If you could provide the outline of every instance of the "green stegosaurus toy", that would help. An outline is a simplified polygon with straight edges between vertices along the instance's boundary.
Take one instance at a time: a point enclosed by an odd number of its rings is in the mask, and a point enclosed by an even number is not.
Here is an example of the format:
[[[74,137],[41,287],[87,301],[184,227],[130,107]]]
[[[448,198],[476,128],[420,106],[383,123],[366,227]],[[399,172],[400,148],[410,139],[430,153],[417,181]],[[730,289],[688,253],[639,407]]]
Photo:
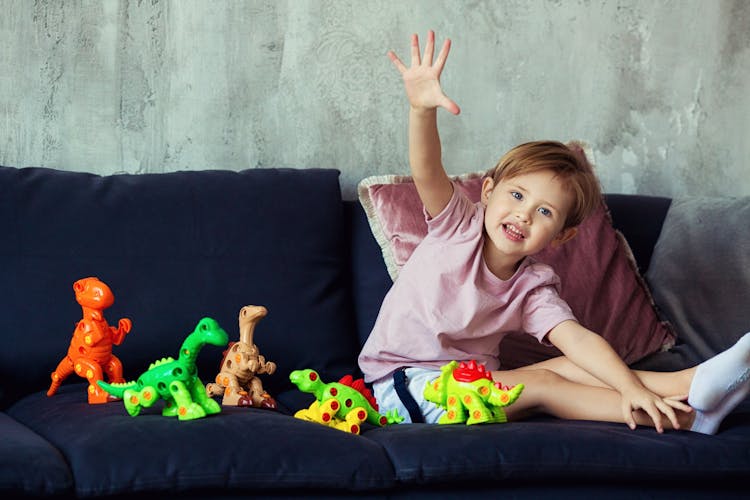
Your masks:
[[[518,384],[512,387],[504,387],[498,382],[494,382],[484,365],[478,364],[473,360],[467,363],[452,361],[441,367],[441,375],[432,381],[427,383],[424,390],[424,397],[447,411],[439,420],[439,424],[465,423],[469,425],[481,423],[503,423],[507,421],[507,416],[502,408],[515,402],[520,395],[524,388],[523,384]]]

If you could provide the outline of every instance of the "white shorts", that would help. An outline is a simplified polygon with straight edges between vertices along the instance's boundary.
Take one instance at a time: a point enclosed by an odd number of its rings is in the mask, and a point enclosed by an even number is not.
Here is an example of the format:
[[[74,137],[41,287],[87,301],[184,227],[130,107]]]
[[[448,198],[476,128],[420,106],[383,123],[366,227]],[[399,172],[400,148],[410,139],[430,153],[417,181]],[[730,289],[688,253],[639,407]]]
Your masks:
[[[425,423],[437,423],[438,419],[445,413],[444,409],[425,399],[423,394],[425,385],[441,375],[440,370],[414,367],[405,368],[407,389],[421,410]],[[395,390],[393,375],[389,375],[373,383],[373,392],[379,407],[379,412],[383,414],[395,408],[404,419],[403,423],[412,423],[408,410]]]

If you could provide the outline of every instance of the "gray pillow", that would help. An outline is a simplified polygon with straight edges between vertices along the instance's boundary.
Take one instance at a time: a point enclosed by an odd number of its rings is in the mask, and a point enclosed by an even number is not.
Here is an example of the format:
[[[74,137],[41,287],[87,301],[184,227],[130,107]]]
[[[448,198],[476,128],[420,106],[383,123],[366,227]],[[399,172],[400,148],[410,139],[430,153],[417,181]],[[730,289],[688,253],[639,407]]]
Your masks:
[[[705,360],[731,346],[741,335],[750,330],[750,197],[734,198],[690,198],[674,200],[667,215],[646,275],[655,302],[664,318],[672,324],[678,337],[676,350],[687,348],[696,361]]]

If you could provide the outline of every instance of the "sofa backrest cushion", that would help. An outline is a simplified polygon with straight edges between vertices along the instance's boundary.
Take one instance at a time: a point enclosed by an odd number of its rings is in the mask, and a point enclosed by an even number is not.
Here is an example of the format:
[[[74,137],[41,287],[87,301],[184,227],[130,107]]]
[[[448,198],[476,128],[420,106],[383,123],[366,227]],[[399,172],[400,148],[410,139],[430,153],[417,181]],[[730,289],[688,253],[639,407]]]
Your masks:
[[[345,272],[342,202],[336,169],[256,169],[237,172],[215,170],[154,174],[102,176],[40,168],[0,168],[0,291],[0,335],[4,341],[0,354],[0,408],[24,394],[48,388],[52,371],[66,354],[75,326],[82,314],[72,291],[75,280],[94,275],[111,287],[116,302],[103,313],[110,326],[125,316],[133,321],[132,332],[112,352],[122,361],[126,380],[134,379],[156,359],[178,355],[181,343],[203,316],[215,318],[226,331],[230,341],[239,341],[238,314],[243,305],[265,305],[269,314],[257,324],[254,340],[262,355],[278,364],[277,374],[260,377],[269,392],[292,388],[287,375],[296,368],[314,368],[330,379],[355,371],[357,349]],[[199,374],[204,381],[212,381],[218,372],[223,348],[206,346],[198,358]],[[71,374],[70,381],[85,382]]]

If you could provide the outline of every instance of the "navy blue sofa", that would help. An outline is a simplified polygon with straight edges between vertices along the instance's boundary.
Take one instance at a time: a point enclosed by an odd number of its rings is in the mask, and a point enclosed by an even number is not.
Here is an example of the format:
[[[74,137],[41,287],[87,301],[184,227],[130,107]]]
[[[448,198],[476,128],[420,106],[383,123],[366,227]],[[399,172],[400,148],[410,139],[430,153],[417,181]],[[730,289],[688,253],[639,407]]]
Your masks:
[[[357,436],[292,417],[293,412],[310,404],[312,397],[297,390],[288,379],[292,369],[314,368],[325,382],[358,372],[356,358],[391,281],[359,202],[342,200],[336,169],[258,169],[236,172],[213,170],[159,174],[103,176],[38,168],[0,167],[0,339],[0,496],[117,497],[160,498],[176,494],[183,498],[292,497],[461,497],[478,494],[523,498],[746,497],[746,487],[735,485],[750,474],[750,406],[737,407],[714,437],[684,432],[657,433],[644,427],[631,432],[624,425],[543,418],[503,425],[467,426],[408,425],[366,428]],[[134,380],[153,360],[176,355],[182,341],[204,315],[218,320],[233,341],[238,339],[237,311],[247,304],[265,305],[269,312],[255,330],[255,341],[265,357],[279,365],[275,374],[262,377],[265,388],[280,402],[278,411],[223,406],[222,413],[187,422],[161,416],[160,403],[131,418],[120,401],[96,406],[87,403],[85,381],[73,374],[51,398],[46,395],[51,373],[65,353],[81,311],[73,296],[73,281],[95,275],[112,287],[116,300],[104,314],[111,325],[122,317],[132,318],[133,330],[113,351],[123,362],[126,380]],[[647,267],[671,200],[657,197],[611,195],[606,198],[616,226],[625,234],[643,271]],[[207,345],[198,356],[199,375],[205,382],[214,379],[223,349]],[[672,369],[696,361],[678,351],[643,360],[642,367]]]

